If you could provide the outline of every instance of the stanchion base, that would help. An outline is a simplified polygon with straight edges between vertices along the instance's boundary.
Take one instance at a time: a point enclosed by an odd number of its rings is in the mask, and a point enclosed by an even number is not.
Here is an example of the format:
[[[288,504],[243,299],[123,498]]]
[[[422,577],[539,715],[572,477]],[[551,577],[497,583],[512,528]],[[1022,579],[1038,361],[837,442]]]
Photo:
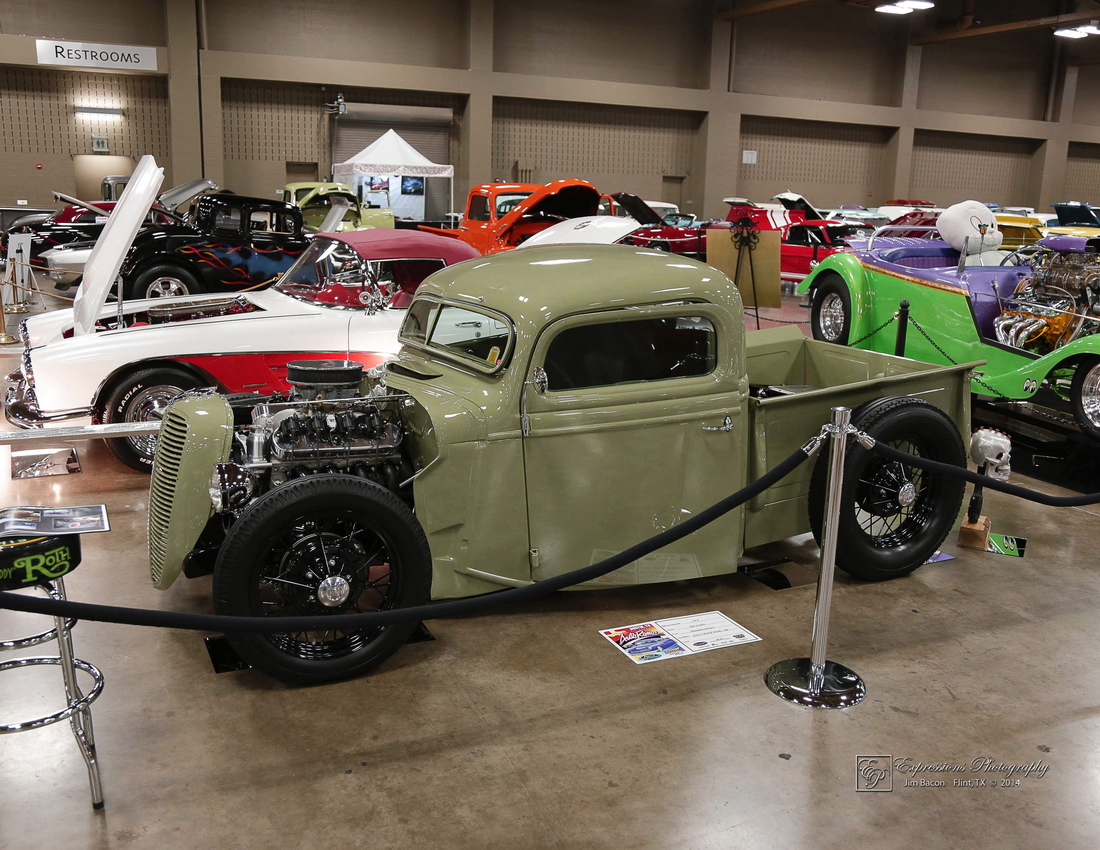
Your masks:
[[[6,345],[18,343],[19,339],[13,335],[5,332],[0,332],[0,345]]]
[[[811,660],[807,658],[797,658],[778,662],[765,673],[765,682],[772,692],[783,699],[805,706],[817,708],[846,708],[860,703],[866,697],[866,688],[862,679],[852,670],[842,665],[829,661],[825,662],[822,688],[817,693],[811,692],[810,683]]]
[[[20,314],[29,312],[29,308],[22,305],[10,305],[3,308],[3,312],[6,314]]]

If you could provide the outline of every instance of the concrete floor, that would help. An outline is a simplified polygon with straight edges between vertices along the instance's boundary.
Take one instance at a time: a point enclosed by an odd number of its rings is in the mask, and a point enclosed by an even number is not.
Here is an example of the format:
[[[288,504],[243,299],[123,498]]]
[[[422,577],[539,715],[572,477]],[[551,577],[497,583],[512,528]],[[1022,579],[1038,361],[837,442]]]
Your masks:
[[[829,658],[852,667],[867,681],[867,701],[844,711],[816,711],[784,702],[767,691],[762,678],[771,663],[808,654],[814,597],[812,584],[775,592],[742,574],[621,590],[568,593],[475,618],[430,622],[436,641],[407,646],[365,679],[324,686],[292,689],[252,671],[214,675],[200,634],[82,622],[74,632],[77,654],[103,669],[107,688],[93,709],[107,807],[92,811],[85,770],[66,724],[0,738],[0,848],[106,847],[657,848],[946,847],[963,839],[982,847],[1095,847],[1100,823],[1100,677],[1095,677],[1100,643],[1100,580],[1096,568],[1100,509],[1048,509],[991,493],[985,503],[996,530],[1029,538],[1023,560],[960,549],[956,560],[924,566],[909,578],[868,585],[837,576]],[[113,531],[84,537],[84,563],[66,582],[75,600],[189,612],[211,612],[210,577],[182,581],[165,593],[151,588],[144,555],[147,477],[122,468],[97,444],[78,444],[83,474],[1,483],[3,504],[108,504]],[[601,628],[712,610],[725,612],[764,640],[680,659],[636,666],[598,634]],[[968,766],[979,756],[1012,765],[1042,761],[1048,771],[1000,786],[1004,773],[920,774],[947,787],[905,787],[905,774],[894,772],[892,793],[856,792],[856,758],[870,754]],[[62,686],[56,669],[4,672],[0,678],[0,722],[56,711]],[[0,611],[0,639],[40,630],[43,618]],[[815,549],[802,541],[793,554],[811,562]],[[985,780],[986,787],[952,787],[959,778]],[[1060,492],[1016,473],[1015,482]]]

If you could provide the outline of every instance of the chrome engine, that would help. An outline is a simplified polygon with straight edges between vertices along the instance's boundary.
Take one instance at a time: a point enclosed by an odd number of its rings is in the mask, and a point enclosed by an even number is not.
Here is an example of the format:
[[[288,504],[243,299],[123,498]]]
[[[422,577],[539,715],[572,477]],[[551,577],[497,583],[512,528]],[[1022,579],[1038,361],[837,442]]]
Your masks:
[[[257,403],[251,400],[251,424],[235,427],[230,463],[218,464],[211,481],[211,496],[217,503],[219,489],[222,511],[239,511],[260,494],[291,480],[321,473],[345,473],[369,479],[395,492],[413,473],[400,448],[405,434],[398,410],[409,398],[404,394],[358,395],[358,387],[362,379],[362,364],[341,361],[298,361],[288,364],[288,379],[293,388],[290,393],[266,397]],[[234,409],[244,406],[242,402],[233,402]]]
[[[1042,247],[1032,260],[1033,274],[1005,304],[1004,311],[993,321],[997,339],[1002,344],[1043,354],[1081,337],[1100,332],[1100,255],[1093,244],[1082,245],[1083,250],[1060,250],[1050,247]]]

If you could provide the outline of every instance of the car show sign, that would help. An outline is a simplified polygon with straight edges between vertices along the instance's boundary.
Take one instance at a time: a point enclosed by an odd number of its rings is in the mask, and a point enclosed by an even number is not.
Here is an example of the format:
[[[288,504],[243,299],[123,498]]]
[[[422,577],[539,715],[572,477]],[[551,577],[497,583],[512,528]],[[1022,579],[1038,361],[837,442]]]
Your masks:
[[[41,39],[36,39],[37,64],[158,71],[157,51],[155,47],[126,45],[116,45]]]

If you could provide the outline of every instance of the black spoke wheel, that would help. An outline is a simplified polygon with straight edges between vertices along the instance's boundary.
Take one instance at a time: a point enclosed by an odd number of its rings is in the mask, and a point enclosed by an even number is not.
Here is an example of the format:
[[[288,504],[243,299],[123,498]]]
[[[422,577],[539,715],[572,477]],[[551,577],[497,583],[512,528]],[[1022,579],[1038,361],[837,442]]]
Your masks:
[[[844,345],[848,345],[852,324],[852,314],[851,297],[847,284],[839,275],[830,273],[822,276],[814,290],[811,306],[811,330],[814,339]]]
[[[213,587],[216,611],[221,614],[264,617],[315,616],[362,613],[425,604],[430,597],[431,563],[427,541],[416,519],[401,500],[375,483],[342,474],[323,474],[289,483],[256,500],[232,527],[216,559]],[[239,655],[256,669],[290,684],[314,684],[357,676],[387,658],[404,644],[416,627],[416,621],[382,626],[272,633],[230,633],[226,636]]]
[[[924,563],[943,542],[958,515],[965,485],[961,478],[925,470],[866,451],[849,436],[845,456],[836,559],[837,566],[857,578],[876,581],[908,575]],[[890,397],[871,401],[853,411],[852,424],[875,439],[909,454],[962,467],[966,466],[966,455],[957,427],[945,413],[923,400],[907,397]],[[818,542],[822,542],[829,458],[825,451],[814,466],[809,499],[811,528]]]

